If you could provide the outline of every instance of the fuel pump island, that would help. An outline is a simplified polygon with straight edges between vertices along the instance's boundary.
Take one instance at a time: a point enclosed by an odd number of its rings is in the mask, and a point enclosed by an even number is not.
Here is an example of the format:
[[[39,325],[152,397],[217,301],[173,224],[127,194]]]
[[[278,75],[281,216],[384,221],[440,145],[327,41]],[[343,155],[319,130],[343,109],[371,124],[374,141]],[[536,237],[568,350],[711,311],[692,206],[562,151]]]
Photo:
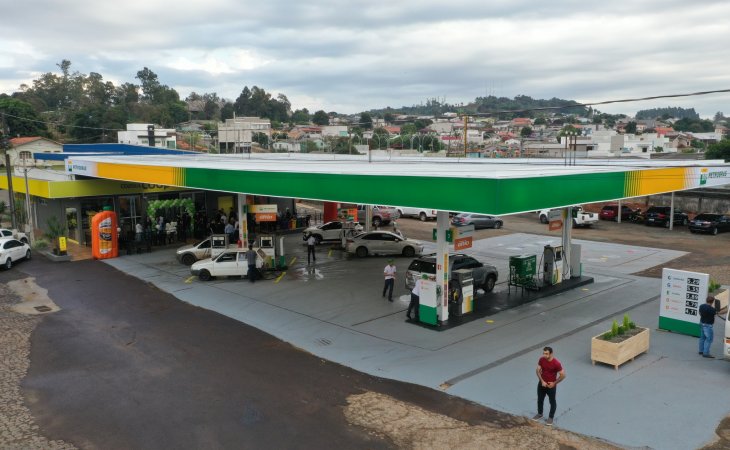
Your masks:
[[[571,242],[572,220],[572,206],[558,210],[550,219],[551,230],[562,228],[562,245],[545,245],[541,255],[518,255],[509,257],[509,271],[508,290],[477,296],[472,269],[457,269],[449,273],[448,246],[453,243],[453,251],[469,249],[472,245],[473,226],[447,228],[448,213],[441,211],[437,212],[437,227],[433,232],[437,242],[436,273],[435,280],[421,280],[419,312],[419,323],[430,328],[442,330],[515,306],[594,282],[592,277],[582,276],[581,259],[581,246]],[[513,286],[521,289],[512,290]]]

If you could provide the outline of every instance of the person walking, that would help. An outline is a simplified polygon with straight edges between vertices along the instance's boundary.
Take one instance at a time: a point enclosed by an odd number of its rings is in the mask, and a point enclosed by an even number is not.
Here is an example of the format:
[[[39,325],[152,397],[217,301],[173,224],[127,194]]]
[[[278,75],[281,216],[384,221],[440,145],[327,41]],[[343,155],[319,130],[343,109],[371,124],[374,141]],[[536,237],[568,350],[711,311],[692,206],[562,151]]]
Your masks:
[[[312,233],[310,233],[308,238],[307,241],[307,252],[308,264],[311,264],[312,261],[316,262],[316,256],[315,252],[316,240]]]
[[[388,263],[384,269],[384,285],[383,290],[382,297],[386,297],[386,291],[388,294],[388,301],[393,302],[392,296],[393,292],[396,273],[396,267],[393,259],[388,259]]]
[[[253,245],[249,243],[248,250],[245,254],[247,262],[248,269],[247,270],[247,277],[250,283],[254,283],[256,279],[258,274],[256,266],[257,253],[253,249]]]
[[[714,336],[714,318],[718,311],[713,307],[715,299],[713,296],[708,296],[705,304],[701,305],[699,308],[701,332],[699,342],[699,354],[706,358],[716,358],[710,354],[710,349]]]
[[[420,320],[419,313],[420,299],[422,284],[423,280],[429,276],[423,273],[421,279],[416,280],[415,285],[411,292],[411,297],[407,311],[407,317],[410,321],[412,319],[411,312],[414,311],[415,322]]]
[[[546,346],[543,350],[543,354],[539,361],[536,369],[536,373],[539,380],[537,388],[537,413],[532,420],[540,420],[543,416],[543,408],[545,396],[548,396],[550,407],[549,415],[546,424],[552,426],[557,405],[556,400],[556,385],[565,379],[565,372],[561,364],[558,359],[554,357],[552,347]]]

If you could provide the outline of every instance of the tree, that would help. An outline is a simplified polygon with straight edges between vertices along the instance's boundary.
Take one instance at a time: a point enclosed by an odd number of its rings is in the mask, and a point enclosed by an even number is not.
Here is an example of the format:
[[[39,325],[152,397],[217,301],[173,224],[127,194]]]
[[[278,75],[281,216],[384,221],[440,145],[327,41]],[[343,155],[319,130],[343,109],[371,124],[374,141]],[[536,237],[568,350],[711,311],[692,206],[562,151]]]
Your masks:
[[[154,102],[156,96],[161,87],[158,76],[148,68],[144,67],[142,70],[138,71],[135,78],[140,80],[141,86],[143,93],[142,100],[146,100],[150,102]]]
[[[40,119],[30,104],[5,96],[0,96],[0,113],[5,113],[5,124],[7,128],[9,136],[48,136],[48,131],[45,124]],[[4,131],[0,127],[0,132]]]
[[[323,126],[329,124],[329,117],[326,112],[322,110],[317,110],[312,118],[312,122],[317,125]]]
[[[373,123],[372,116],[367,112],[362,112],[360,116],[359,125],[362,129],[368,130],[372,129],[373,125]]]
[[[636,134],[637,130],[637,124],[635,121],[631,121],[629,122],[628,122],[624,129],[625,133],[632,134]]]
[[[725,120],[726,119],[722,111],[717,111],[714,117],[714,122],[720,122]]]
[[[546,125],[547,123],[547,122],[544,116],[539,116],[533,121],[534,125]]]
[[[385,113],[383,117],[385,122],[390,124],[391,122],[392,124],[395,119],[395,116],[391,113]]]
[[[726,138],[715,144],[710,144],[705,152],[705,159],[723,159],[727,162],[730,162],[730,138]]]
[[[309,112],[307,108],[305,108],[298,110],[294,111],[291,117],[291,122],[295,124],[308,124],[310,121],[310,116]]]
[[[526,137],[530,137],[532,134],[532,128],[526,126],[522,128],[520,133],[521,137],[525,138]]]
[[[221,109],[220,113],[220,117],[221,121],[226,121],[224,120],[230,119],[234,117],[234,104],[229,102],[226,102]]]

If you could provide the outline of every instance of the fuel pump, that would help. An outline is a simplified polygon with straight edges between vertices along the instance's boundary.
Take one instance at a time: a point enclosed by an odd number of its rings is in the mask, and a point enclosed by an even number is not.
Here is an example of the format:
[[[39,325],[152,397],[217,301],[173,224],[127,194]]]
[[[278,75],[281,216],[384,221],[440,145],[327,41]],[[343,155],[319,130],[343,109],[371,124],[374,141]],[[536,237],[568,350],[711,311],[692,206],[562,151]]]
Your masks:
[[[452,278],[449,284],[449,316],[458,317],[473,311],[473,295],[474,291],[473,284],[473,275],[472,270],[466,269],[460,269],[452,271]]]
[[[562,280],[562,270],[563,250],[563,246],[555,246],[547,245],[544,247],[543,260],[543,285],[554,285],[560,283]]]
[[[265,254],[264,261],[266,266],[273,268],[275,259],[274,236],[268,235],[263,235],[259,237],[259,246],[260,250]]]

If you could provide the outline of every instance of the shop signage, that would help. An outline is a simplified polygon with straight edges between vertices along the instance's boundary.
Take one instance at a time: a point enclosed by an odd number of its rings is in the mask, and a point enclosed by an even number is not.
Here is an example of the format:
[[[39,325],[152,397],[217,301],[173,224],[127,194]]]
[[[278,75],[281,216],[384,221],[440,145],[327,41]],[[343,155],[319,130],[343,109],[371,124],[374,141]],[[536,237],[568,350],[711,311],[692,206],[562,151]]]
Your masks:
[[[709,275],[707,274],[664,268],[662,272],[662,277],[660,299],[659,328],[693,336],[699,336],[699,306],[705,302],[708,292]]]
[[[276,214],[278,210],[276,204],[264,204],[260,205],[249,205],[249,212],[254,213],[271,213]]]
[[[474,239],[471,236],[460,238],[455,239],[454,244],[454,250],[456,251],[468,249],[472,247],[473,240]]]
[[[475,229],[475,225],[464,225],[466,226],[453,227],[454,233],[454,239],[460,239],[473,236]]]
[[[548,211],[549,231],[554,231],[559,230],[563,228],[563,209],[552,209]]]
[[[275,213],[257,213],[256,212],[255,217],[256,222],[276,222],[277,220],[277,214]]]
[[[349,221],[355,221],[357,218],[357,208],[340,208],[338,211],[338,217],[340,220]]]

